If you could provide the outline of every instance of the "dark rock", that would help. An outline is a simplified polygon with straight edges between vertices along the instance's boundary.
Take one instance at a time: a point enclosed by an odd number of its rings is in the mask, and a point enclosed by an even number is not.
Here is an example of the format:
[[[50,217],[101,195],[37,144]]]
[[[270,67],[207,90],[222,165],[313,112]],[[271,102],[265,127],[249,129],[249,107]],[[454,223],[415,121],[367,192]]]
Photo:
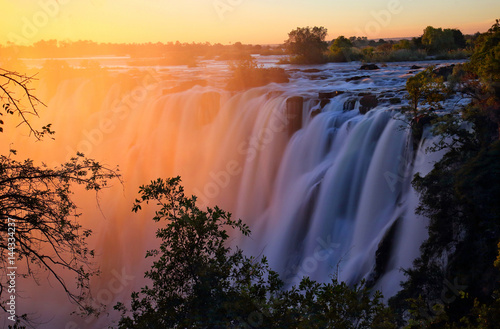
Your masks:
[[[323,109],[326,105],[330,103],[330,99],[321,99],[320,102],[320,108]]]
[[[350,98],[344,103],[343,108],[343,110],[344,112],[353,110],[355,107],[357,100],[357,98],[353,97],[354,98]]]
[[[398,97],[393,97],[389,99],[390,104],[396,105],[394,104],[399,104],[403,101]]]
[[[307,73],[318,73],[323,71],[319,69],[304,69],[306,70],[302,70],[302,72]]]
[[[360,70],[377,70],[381,68],[374,64],[363,64],[360,68]]]
[[[310,117],[313,118],[319,114],[321,113],[321,109],[316,109],[314,110],[310,113]]]
[[[172,94],[172,93],[176,93],[188,90],[198,85],[203,87],[208,85],[207,81],[205,80],[193,80],[191,81],[186,81],[181,83],[177,86],[169,89],[164,89],[162,92],[163,95]]]
[[[416,65],[412,65],[410,69],[412,70],[416,70],[424,68],[423,67]]]
[[[268,99],[275,98],[282,95],[285,92],[283,91],[271,91],[266,94],[266,96]]]
[[[330,76],[322,75],[312,75],[307,77],[309,78],[309,79],[314,81],[317,80],[325,80],[329,78],[330,78]]]
[[[436,75],[444,78],[444,80],[447,80],[449,76],[453,73],[453,70],[455,66],[455,64],[451,64],[453,65],[439,67],[439,68],[434,69],[434,71],[433,71]]]
[[[362,75],[364,76],[357,76],[349,78],[346,79],[346,82],[355,81],[361,80],[366,78],[370,78],[370,76],[366,75]]]
[[[432,114],[433,115],[422,115],[414,117],[411,121],[412,133],[413,146],[415,150],[418,149],[419,144],[422,137],[425,126],[429,125],[435,118],[436,120],[436,115]]]
[[[369,278],[366,283],[366,287],[373,287],[383,274],[389,270],[388,266],[392,255],[392,251],[397,237],[398,228],[400,224],[401,218],[398,218],[391,226],[382,239],[379,244],[375,256],[375,267]]]
[[[302,127],[302,119],[303,105],[304,99],[300,96],[294,96],[296,97],[291,97],[287,99],[286,104],[286,116],[288,124],[288,130],[290,135],[291,135]]]
[[[330,99],[335,97],[344,93],[344,91],[333,91],[329,92],[319,92],[318,94],[320,99]]]
[[[377,106],[378,104],[378,100],[376,96],[372,94],[368,95],[366,95],[361,98],[360,101],[360,108],[359,110],[361,114],[365,114],[373,108]]]

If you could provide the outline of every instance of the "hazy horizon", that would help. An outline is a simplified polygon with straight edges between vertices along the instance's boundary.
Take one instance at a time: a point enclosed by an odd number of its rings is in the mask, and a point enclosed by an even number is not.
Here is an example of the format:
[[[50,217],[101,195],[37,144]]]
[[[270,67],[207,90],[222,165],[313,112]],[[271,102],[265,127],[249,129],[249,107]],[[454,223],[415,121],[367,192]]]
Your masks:
[[[77,41],[88,40],[100,43],[195,42],[204,42],[228,44],[239,42],[246,44],[280,44],[286,39],[288,32],[300,26],[324,26],[329,30],[328,40],[333,39],[340,35],[366,37],[370,39],[380,39],[407,38],[421,35],[426,26],[460,29],[465,35],[486,31],[496,20],[491,13],[500,11],[500,2],[489,0],[472,1],[449,0],[438,3],[426,0],[417,3],[409,0],[381,0],[335,3],[324,0],[306,2],[299,0],[284,1],[252,0],[192,0],[179,3],[150,0],[142,2],[135,0],[122,1],[110,0],[87,0],[78,2],[69,0],[43,0],[37,1],[21,0],[14,3],[3,3],[3,12],[10,13],[0,21],[0,27],[4,32],[0,37],[0,44],[11,42],[21,45],[30,45],[41,40]]]

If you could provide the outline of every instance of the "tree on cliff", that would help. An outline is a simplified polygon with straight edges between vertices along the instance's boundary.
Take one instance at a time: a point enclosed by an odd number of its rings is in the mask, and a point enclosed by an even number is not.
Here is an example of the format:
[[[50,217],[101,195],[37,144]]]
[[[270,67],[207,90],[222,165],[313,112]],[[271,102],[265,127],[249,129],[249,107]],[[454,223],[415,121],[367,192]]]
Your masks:
[[[441,160],[435,163],[433,169],[425,176],[417,174],[413,181],[413,186],[420,195],[420,202],[417,212],[429,219],[429,238],[421,245],[421,256],[414,261],[413,268],[405,270],[408,280],[390,304],[403,313],[410,308],[411,312],[409,328],[498,328],[498,291],[500,287],[499,272],[493,265],[498,257],[497,245],[500,239],[500,161],[500,142],[497,131],[498,123],[495,115],[499,110],[500,105],[494,88],[500,74],[498,63],[499,25],[498,21],[489,31],[481,36],[469,63],[465,65],[465,72],[461,72],[462,90],[467,91],[471,97],[471,103],[455,111],[451,109],[445,114],[436,118],[432,130],[438,140],[430,150],[444,152]]]
[[[480,35],[476,41],[475,49],[470,61],[466,66],[466,70],[479,78],[479,84],[473,84],[475,94],[474,101],[478,109],[497,125],[498,129],[498,137],[500,137],[500,21],[496,19],[496,22],[487,32]],[[469,84],[475,82],[473,79]]]
[[[297,29],[293,30],[288,34],[288,38],[285,42],[285,46],[288,52],[296,57],[294,58],[294,62],[306,64],[325,63],[325,58],[324,53],[327,49],[328,44],[324,41],[327,35],[327,29],[323,27],[308,27],[302,28],[298,27]]]
[[[8,267],[17,267],[16,276],[30,277],[37,281],[41,271],[47,272],[48,276],[54,279],[66,293],[69,299],[80,306],[83,311],[90,312],[95,311],[86,304],[89,297],[89,279],[97,272],[92,263],[93,251],[88,248],[86,241],[92,231],[83,228],[78,221],[79,214],[71,193],[75,184],[96,192],[107,186],[108,180],[119,177],[117,172],[79,154],[57,167],[51,168],[44,164],[37,164],[30,159],[20,160],[16,159],[16,150],[10,150],[8,155],[0,155],[0,267],[2,271],[0,282],[0,307],[6,312],[12,313],[7,302],[13,295],[6,274]],[[29,84],[32,78],[13,72],[2,70],[0,89],[0,98],[4,116],[9,118],[9,123],[15,123],[18,118],[21,125],[26,125],[31,133],[39,141],[46,135],[55,134],[47,124],[40,131],[30,124],[30,116],[38,116],[36,106],[42,103],[30,92]],[[76,276],[76,283],[73,287],[63,279],[68,273]],[[0,121],[1,125],[8,125],[4,121]]]

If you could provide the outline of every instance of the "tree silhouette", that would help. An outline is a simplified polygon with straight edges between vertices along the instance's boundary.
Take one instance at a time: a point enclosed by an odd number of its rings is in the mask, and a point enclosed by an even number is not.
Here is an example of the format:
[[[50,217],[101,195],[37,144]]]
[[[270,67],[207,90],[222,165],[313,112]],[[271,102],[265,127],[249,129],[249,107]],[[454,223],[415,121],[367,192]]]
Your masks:
[[[91,231],[83,228],[78,221],[79,214],[72,196],[73,188],[78,185],[96,192],[106,187],[109,179],[119,178],[118,172],[80,154],[55,168],[50,168],[44,164],[36,164],[32,159],[16,160],[16,150],[10,150],[9,155],[0,155],[0,237],[0,266],[2,274],[0,281],[0,307],[7,312],[7,294],[9,286],[6,270],[14,264],[17,268],[16,275],[37,280],[41,271],[48,272],[49,277],[55,278],[67,295],[69,299],[81,307],[82,311],[89,313],[96,311],[85,303],[90,295],[89,279],[98,272],[92,263],[94,252],[88,248],[86,239],[91,235]],[[37,140],[41,140],[45,134],[53,135],[49,124],[38,130],[30,124],[30,116],[38,116],[37,105],[43,104],[32,92],[28,85],[33,78],[14,72],[1,70],[0,99],[3,104],[4,114],[20,118],[20,125],[26,125]],[[76,276],[76,286],[73,288],[63,279],[68,272]]]

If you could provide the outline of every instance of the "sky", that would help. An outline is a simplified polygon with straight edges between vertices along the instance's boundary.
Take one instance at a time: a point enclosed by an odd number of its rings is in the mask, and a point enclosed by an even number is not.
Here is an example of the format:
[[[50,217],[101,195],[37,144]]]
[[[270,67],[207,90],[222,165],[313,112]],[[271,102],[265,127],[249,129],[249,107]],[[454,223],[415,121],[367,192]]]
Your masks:
[[[500,15],[500,1],[496,0],[284,0],[0,0],[0,43],[31,44],[40,40],[90,40],[98,42],[166,42],[170,41],[191,42],[231,43],[238,42],[253,44],[281,44],[287,37],[288,32],[298,27],[313,26],[325,26],[329,33],[328,40],[340,36],[366,36],[371,39],[420,36],[426,26],[461,29],[466,34],[486,31]]]

